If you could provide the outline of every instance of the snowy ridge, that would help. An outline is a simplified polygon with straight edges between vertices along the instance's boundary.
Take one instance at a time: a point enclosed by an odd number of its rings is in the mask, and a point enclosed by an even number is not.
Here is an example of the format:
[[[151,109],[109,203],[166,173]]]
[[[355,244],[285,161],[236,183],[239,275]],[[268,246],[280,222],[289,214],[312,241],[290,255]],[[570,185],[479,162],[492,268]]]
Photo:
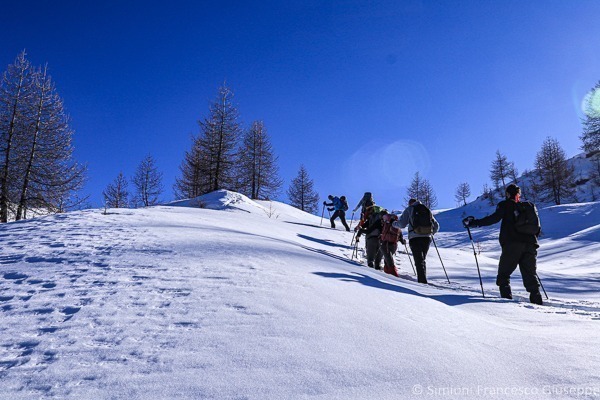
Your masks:
[[[593,179],[600,172],[600,151],[593,153],[580,153],[567,160],[567,165],[573,168],[574,174],[575,186],[574,197],[569,199],[563,199],[563,202],[575,202],[580,203],[600,201],[600,191],[598,188],[598,182],[594,183]],[[543,203],[533,198],[528,198],[533,182],[538,180],[535,170],[519,176],[516,183],[523,189],[523,199],[533,201],[540,207],[552,205],[554,203]],[[484,208],[490,202],[481,195],[477,197],[474,201],[470,203]],[[505,196],[502,190],[494,191],[495,201],[496,203]],[[515,183],[511,181],[506,184]]]
[[[202,208],[174,205],[132,210],[89,210],[0,225],[0,310],[3,322],[0,331],[0,399],[52,397],[80,399],[105,398],[251,398],[404,399],[425,397],[414,391],[458,387],[467,389],[460,398],[499,398],[480,394],[483,387],[536,388],[535,399],[576,397],[547,393],[554,386],[589,387],[596,385],[600,359],[596,349],[600,311],[599,278],[596,271],[599,251],[594,251],[574,270],[562,270],[558,262],[573,263],[568,252],[561,256],[564,240],[597,250],[594,233],[582,241],[579,237],[595,227],[576,226],[569,238],[548,237],[540,250],[540,273],[551,299],[546,307],[529,305],[517,271],[514,276],[515,302],[498,299],[494,283],[497,260],[493,248],[496,238],[491,232],[479,259],[487,298],[482,298],[470,243],[464,241],[465,232],[450,229],[453,210],[440,215],[442,231],[436,240],[452,283],[447,283],[433,247],[427,259],[431,286],[416,284],[406,253],[397,253],[401,279],[391,277],[352,260],[351,233],[327,228],[327,221],[276,202],[257,202],[228,191],[204,196]],[[547,224],[570,225],[585,215],[596,216],[597,203],[548,210]],[[547,247],[557,249],[553,259],[543,260]],[[500,398],[524,398],[517,393]]]
[[[253,201],[246,196],[242,194],[225,190],[220,190],[191,199],[186,199],[172,202],[165,204],[169,206],[190,207],[203,208],[215,210],[241,210],[250,212],[254,212],[258,210],[265,211],[265,208],[261,205]]]

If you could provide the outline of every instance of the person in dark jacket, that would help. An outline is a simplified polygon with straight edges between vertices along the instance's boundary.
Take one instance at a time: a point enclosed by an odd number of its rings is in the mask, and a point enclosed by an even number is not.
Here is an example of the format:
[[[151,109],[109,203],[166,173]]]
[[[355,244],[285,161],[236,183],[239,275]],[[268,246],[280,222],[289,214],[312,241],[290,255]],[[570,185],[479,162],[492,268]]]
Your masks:
[[[365,247],[367,255],[367,265],[378,270],[381,270],[381,262],[384,254],[380,251],[380,236],[382,229],[382,213],[387,211],[386,210],[373,204],[366,209],[364,219],[355,230],[357,230],[356,241],[358,242],[362,234],[365,234],[366,239]]]
[[[499,240],[502,250],[499,263],[496,283],[499,287],[502,298],[512,299],[512,293],[510,283],[510,276],[519,265],[524,286],[530,294],[530,302],[541,305],[543,302],[536,270],[538,242],[537,235],[520,233],[515,228],[516,215],[518,215],[517,205],[520,201],[520,188],[514,184],[510,184],[506,189],[506,195],[507,199],[502,201],[498,204],[494,213],[479,220],[470,215],[462,221],[465,227],[477,227],[488,226],[502,221],[500,229]]]
[[[330,219],[331,227],[335,229],[335,220],[339,217],[346,230],[347,231],[351,231],[346,221],[345,216],[345,211],[348,210],[348,205],[345,196],[335,197],[329,194],[328,199],[330,200],[330,204],[324,201],[323,204],[329,207],[327,211],[334,211],[334,213]]]
[[[426,257],[432,240],[431,236],[435,234],[439,231],[439,222],[431,215],[431,234],[422,234],[415,232],[415,223],[414,221],[415,207],[422,204],[418,199],[409,199],[409,205],[402,213],[397,221],[393,222],[392,226],[400,230],[408,226],[408,233],[409,245],[413,254],[418,281],[420,283],[427,284],[426,265]]]

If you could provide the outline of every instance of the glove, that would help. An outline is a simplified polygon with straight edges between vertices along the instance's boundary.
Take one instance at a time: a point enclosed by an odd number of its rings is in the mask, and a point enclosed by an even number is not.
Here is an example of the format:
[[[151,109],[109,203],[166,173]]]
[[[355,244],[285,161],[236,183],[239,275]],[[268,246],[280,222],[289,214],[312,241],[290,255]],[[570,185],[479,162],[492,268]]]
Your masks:
[[[473,216],[469,216],[462,220],[464,228],[471,227],[475,227],[478,226],[474,223],[475,219]]]
[[[356,243],[358,243],[360,238],[360,235],[356,236]]]
[[[326,205],[326,201],[323,201],[323,205]]]

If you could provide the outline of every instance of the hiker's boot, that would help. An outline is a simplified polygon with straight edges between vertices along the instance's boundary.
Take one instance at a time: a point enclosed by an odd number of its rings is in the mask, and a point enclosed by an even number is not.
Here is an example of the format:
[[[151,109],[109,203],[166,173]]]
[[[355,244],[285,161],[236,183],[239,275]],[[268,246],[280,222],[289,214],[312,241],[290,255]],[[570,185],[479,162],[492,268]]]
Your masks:
[[[499,286],[501,298],[509,299],[513,299],[510,285]]]
[[[537,290],[530,293],[530,302],[534,304],[541,305],[543,305],[543,301],[541,293]]]

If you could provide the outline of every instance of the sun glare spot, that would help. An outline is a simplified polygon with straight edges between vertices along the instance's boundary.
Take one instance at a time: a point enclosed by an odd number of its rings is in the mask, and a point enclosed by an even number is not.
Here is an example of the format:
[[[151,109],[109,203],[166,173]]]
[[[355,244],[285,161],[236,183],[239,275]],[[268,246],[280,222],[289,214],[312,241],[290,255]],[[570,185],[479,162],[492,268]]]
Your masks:
[[[589,117],[600,117],[600,87],[588,93],[584,98],[582,102],[582,110],[585,115]]]

